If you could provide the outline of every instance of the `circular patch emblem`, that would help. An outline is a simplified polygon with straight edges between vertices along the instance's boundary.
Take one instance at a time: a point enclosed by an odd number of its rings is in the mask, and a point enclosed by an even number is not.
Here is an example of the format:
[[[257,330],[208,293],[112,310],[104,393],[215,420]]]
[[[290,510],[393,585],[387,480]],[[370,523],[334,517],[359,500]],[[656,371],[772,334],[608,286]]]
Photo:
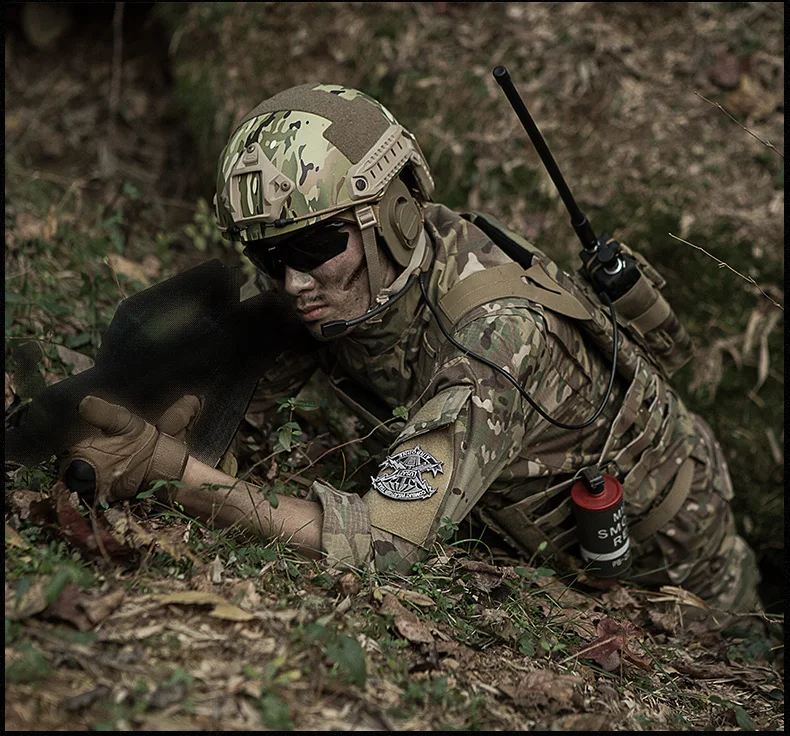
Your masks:
[[[416,446],[412,449],[406,450],[386,458],[381,466],[381,470],[391,469],[392,473],[371,479],[373,488],[383,495],[396,500],[410,501],[427,499],[436,493],[437,489],[430,486],[421,477],[423,472],[431,472],[434,478],[443,472],[443,463],[437,460],[429,453]]]

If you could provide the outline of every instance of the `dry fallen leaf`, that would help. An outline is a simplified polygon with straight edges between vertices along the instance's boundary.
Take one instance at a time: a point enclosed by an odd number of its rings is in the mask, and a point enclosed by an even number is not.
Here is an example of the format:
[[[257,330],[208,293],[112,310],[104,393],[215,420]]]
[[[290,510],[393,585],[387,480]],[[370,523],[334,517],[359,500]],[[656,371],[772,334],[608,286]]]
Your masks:
[[[627,608],[639,609],[639,604],[628,591],[626,588],[620,585],[614,587],[601,595],[601,600],[605,603],[608,609],[615,610],[619,610]]]
[[[762,120],[774,112],[781,99],[781,95],[774,94],[765,89],[761,83],[748,74],[744,74],[740,77],[737,88],[726,95],[724,106],[731,114],[747,116],[747,119]]]
[[[9,408],[13,403],[16,397],[14,385],[12,376],[10,376],[6,371],[5,376],[5,411],[8,411]]]
[[[556,707],[571,707],[575,688],[583,683],[582,678],[565,675],[560,675],[550,670],[541,669],[526,673],[515,685],[500,685],[499,689],[523,706],[545,705],[550,704]]]
[[[222,575],[224,571],[224,567],[218,554],[208,567],[208,571],[212,584],[222,584]]]
[[[17,242],[23,242],[39,238],[46,240],[50,239],[54,234],[52,230],[52,223],[50,219],[44,220],[37,216],[29,212],[20,212],[17,216],[14,231]]]
[[[15,590],[11,588],[6,588],[5,617],[10,620],[22,620],[44,611],[48,605],[46,593],[47,586],[51,580],[51,576],[46,576],[35,581],[27,587],[20,583]]]
[[[5,527],[5,543],[10,546],[22,549],[26,549],[30,546],[18,533],[18,532],[11,527],[6,522]]]
[[[53,485],[53,497],[60,531],[67,541],[84,553],[112,557],[124,557],[134,553],[134,549],[125,545],[115,537],[111,526],[101,511],[94,511],[91,519],[85,519],[79,511],[77,494],[69,492],[62,480]]]
[[[160,274],[162,266],[161,261],[155,256],[149,253],[144,256],[142,260],[141,267],[144,274],[150,279],[156,279]]]
[[[132,280],[137,280],[147,287],[150,283],[149,279],[146,273],[146,268],[142,265],[129,260],[117,254],[109,254],[106,260],[108,265],[114,271]]]
[[[184,591],[157,597],[158,602],[163,605],[167,604],[190,605],[214,605],[213,609],[208,612],[210,616],[226,620],[241,621],[248,621],[254,619],[254,615],[240,608],[229,603],[219,595],[210,592],[196,591]]]
[[[42,493],[34,491],[22,489],[15,489],[10,496],[10,503],[13,510],[21,520],[25,520],[50,515],[48,512],[54,513],[54,508],[49,508],[43,509],[42,507],[51,507],[51,503]],[[36,508],[45,513],[35,514]]]
[[[462,559],[458,562],[463,568],[471,573],[471,581],[475,588],[484,592],[489,593],[501,585],[505,579],[514,579],[518,577],[513,568],[496,566],[485,563],[467,559]]]
[[[425,643],[432,643],[434,639],[428,628],[423,622],[418,619],[414,620],[403,618],[395,618],[395,626],[399,633],[410,642]]]
[[[717,55],[716,61],[714,66],[708,70],[708,76],[711,82],[723,89],[736,89],[742,76],[750,67],[750,57],[741,58],[724,49]]]
[[[336,584],[339,589],[344,596],[353,596],[360,592],[361,588],[361,584],[357,576],[352,572],[348,572],[341,576],[338,580]]]
[[[166,594],[158,597],[157,599],[160,604],[206,605],[213,604],[226,603],[225,599],[215,593],[198,591],[183,591],[178,593]]]
[[[57,345],[56,350],[61,361],[67,366],[73,366],[72,375],[75,375],[91,368],[94,366],[94,360],[90,357],[61,345]]]
[[[238,607],[228,603],[217,604],[207,615],[217,618],[233,621],[248,621],[254,619],[254,615]]]
[[[390,593],[384,593],[383,601],[379,610],[380,614],[394,616],[395,627],[402,636],[411,642],[432,643],[434,639],[427,625],[416,616],[413,612],[409,611]]]
[[[664,631],[672,635],[676,634],[680,625],[679,610],[674,608],[667,611],[659,611],[650,606],[647,610],[650,620],[659,630]]]
[[[382,600],[385,593],[390,593],[400,600],[409,602],[424,608],[437,605],[431,598],[421,593],[407,589],[389,585],[385,585],[378,588],[374,591],[374,597],[378,600]]]
[[[481,623],[485,630],[489,631],[494,634],[507,641],[516,641],[519,635],[508,613],[504,609],[498,608],[483,608],[481,615]]]
[[[610,715],[599,713],[578,713],[559,717],[551,723],[551,730],[566,732],[572,731],[594,733],[601,731],[608,731],[610,723]]]
[[[351,599],[348,595],[347,597],[343,598],[334,609],[336,614],[342,615],[351,608]]]
[[[252,580],[248,580],[243,588],[243,596],[240,602],[240,607],[246,610],[254,611],[261,606],[261,597],[257,591]]]
[[[70,712],[77,712],[87,708],[95,702],[105,697],[110,693],[110,689],[106,686],[100,685],[99,687],[67,698],[61,702],[61,707]]]
[[[93,625],[83,609],[81,604],[86,595],[79,587],[73,584],[68,584],[54,602],[49,605],[42,614],[45,618],[65,621],[72,624],[82,632],[91,629]]]
[[[406,590],[402,589],[397,593],[397,597],[410,602],[421,607],[431,607],[437,604],[429,597],[416,591]]]
[[[126,545],[138,549],[144,547],[155,547],[158,551],[163,552],[178,561],[185,557],[197,565],[201,565],[199,559],[189,550],[188,545],[183,542],[180,533],[175,530],[161,530],[154,532],[149,531],[139,522],[133,518],[129,505],[126,503],[123,509],[112,508],[105,511],[104,516],[111,526],[117,539],[123,540]]]
[[[96,599],[86,600],[82,602],[81,606],[90,621],[95,625],[99,623],[109,616],[113,611],[119,607],[125,597],[124,589],[120,588]]]
[[[597,628],[598,636],[592,643],[583,647],[578,651],[578,655],[596,661],[604,670],[615,671],[624,660],[646,669],[650,666],[649,660],[635,653],[631,648],[631,641],[641,636],[641,629],[627,621],[619,622],[609,618],[604,618],[599,623]]]
[[[659,588],[659,592],[666,597],[651,598],[649,602],[672,601],[682,606],[687,606],[699,609],[707,613],[710,613],[710,608],[705,601],[695,594],[680,587],[676,586],[664,585]]]

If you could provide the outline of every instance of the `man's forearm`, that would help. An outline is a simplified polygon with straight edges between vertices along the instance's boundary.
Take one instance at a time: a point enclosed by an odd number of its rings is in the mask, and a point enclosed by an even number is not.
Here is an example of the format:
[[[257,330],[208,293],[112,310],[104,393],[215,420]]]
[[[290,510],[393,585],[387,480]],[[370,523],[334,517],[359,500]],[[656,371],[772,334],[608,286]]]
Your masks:
[[[278,496],[277,509],[271,505],[257,487],[234,478],[191,457],[188,461],[181,481],[185,486],[169,494],[169,498],[183,506],[185,512],[218,527],[235,526],[257,532],[268,538],[277,538],[293,546],[306,557],[315,558],[321,557],[321,533],[323,514],[320,503],[287,496]]]

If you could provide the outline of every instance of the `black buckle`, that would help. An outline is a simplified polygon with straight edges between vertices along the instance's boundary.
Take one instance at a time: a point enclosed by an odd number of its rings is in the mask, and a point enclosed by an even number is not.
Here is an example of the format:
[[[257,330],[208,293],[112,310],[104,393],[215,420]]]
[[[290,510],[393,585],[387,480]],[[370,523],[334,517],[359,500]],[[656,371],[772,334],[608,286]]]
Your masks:
[[[605,484],[605,480],[599,469],[595,466],[583,468],[580,472],[583,480],[591,493],[596,494],[603,492]]]

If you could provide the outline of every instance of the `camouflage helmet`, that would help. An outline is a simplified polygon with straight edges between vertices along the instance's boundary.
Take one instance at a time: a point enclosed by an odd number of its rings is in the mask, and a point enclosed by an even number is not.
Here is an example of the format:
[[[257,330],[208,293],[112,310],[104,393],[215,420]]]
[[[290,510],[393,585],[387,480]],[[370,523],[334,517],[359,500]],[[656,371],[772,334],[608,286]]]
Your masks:
[[[336,85],[304,84],[284,91],[262,102],[239,123],[219,159],[215,205],[218,226],[224,237],[235,241],[248,242],[287,234],[339,215],[354,215],[366,241],[366,255],[370,266],[369,244],[375,232],[383,240],[396,263],[406,266],[422,229],[421,210],[416,201],[430,201],[434,184],[426,161],[414,136],[401,126],[384,106],[360,91]]]

